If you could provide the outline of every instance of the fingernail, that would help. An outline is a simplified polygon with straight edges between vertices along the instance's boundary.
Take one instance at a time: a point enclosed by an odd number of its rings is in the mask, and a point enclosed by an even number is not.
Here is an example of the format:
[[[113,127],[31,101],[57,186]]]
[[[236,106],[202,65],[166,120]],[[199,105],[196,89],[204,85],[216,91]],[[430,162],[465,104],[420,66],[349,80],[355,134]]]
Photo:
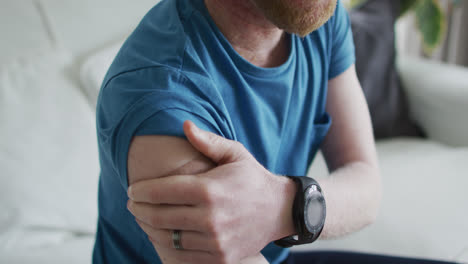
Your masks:
[[[202,141],[206,141],[208,139],[207,136],[207,132],[199,128],[196,125],[192,126],[194,127],[193,131],[197,138],[201,139]]]
[[[200,130],[196,124],[192,122],[192,128],[193,132],[197,132],[197,134]]]
[[[128,200],[127,204],[127,208],[130,212],[131,211],[130,208],[131,210],[131,205],[132,201],[130,200]]]
[[[130,186],[127,191],[127,194],[130,199],[133,200],[134,197],[133,196],[132,188],[133,190],[132,186]]]

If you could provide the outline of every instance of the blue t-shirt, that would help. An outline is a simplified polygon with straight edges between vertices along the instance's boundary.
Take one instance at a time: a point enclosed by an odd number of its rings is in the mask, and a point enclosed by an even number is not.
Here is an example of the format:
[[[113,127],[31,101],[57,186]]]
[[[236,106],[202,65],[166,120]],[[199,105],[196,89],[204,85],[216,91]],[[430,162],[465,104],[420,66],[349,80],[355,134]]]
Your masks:
[[[323,26],[303,39],[293,35],[288,35],[291,49],[289,57],[283,65],[273,68],[261,68],[253,65],[244,59],[236,52],[218,29],[210,17],[203,0],[163,0],[148,13],[125,43],[116,57],[106,76],[99,96],[97,110],[97,126],[101,171],[99,189],[99,219],[93,258],[93,263],[160,263],[157,253],[126,207],[127,201],[127,157],[130,140],[136,135],[167,135],[184,137],[182,124],[186,120],[192,120],[201,128],[242,143],[265,168],[278,175],[305,175],[309,166],[330,126],[331,120],[325,109],[328,81],[342,73],[354,63],[354,49],[348,15],[340,1],[334,16]],[[270,243],[262,252],[270,263],[278,263],[286,258],[288,251]]]

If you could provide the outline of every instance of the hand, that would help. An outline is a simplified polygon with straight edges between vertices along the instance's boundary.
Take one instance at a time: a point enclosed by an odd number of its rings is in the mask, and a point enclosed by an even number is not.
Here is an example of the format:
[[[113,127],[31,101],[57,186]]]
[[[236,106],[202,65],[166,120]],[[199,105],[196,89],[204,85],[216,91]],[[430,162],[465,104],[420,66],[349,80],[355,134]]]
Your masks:
[[[268,243],[283,236],[281,228],[285,218],[284,211],[291,218],[292,201],[286,201],[281,195],[287,179],[272,174],[259,164],[255,159],[240,143],[228,140],[211,133],[198,129],[192,122],[185,122],[184,131],[191,144],[199,151],[214,162],[218,166],[207,172],[195,175],[174,175],[136,183],[129,188],[129,199],[128,207],[140,226],[148,236],[165,263],[230,263],[237,264],[251,256],[257,256],[257,260],[264,260],[259,253]],[[181,230],[181,242],[184,250],[174,250],[172,242],[172,230]]]

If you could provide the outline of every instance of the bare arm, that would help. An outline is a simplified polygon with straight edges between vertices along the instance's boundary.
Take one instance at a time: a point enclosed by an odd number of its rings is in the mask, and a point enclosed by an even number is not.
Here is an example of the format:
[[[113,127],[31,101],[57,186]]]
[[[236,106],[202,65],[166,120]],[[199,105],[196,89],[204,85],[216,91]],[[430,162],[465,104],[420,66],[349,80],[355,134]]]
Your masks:
[[[140,136],[133,139],[130,146],[128,156],[128,174],[129,186],[140,181],[153,179],[170,175],[191,174],[195,174],[207,171],[215,167],[213,163],[192,147],[188,141],[182,138],[165,136]]]
[[[192,202],[186,197],[199,197],[208,206],[225,212],[219,215],[232,214],[232,210],[226,211],[225,203],[232,203],[231,191],[236,193],[234,203],[226,208],[235,208],[238,203],[245,205],[257,202],[253,208],[261,209],[275,216],[272,221],[259,223],[254,221],[260,212],[247,206],[240,206],[244,211],[239,210],[231,217],[237,217],[236,223],[250,223],[251,227],[235,224],[235,236],[229,240],[241,247],[247,244],[245,238],[251,238],[251,228],[263,231],[270,241],[294,234],[291,211],[296,185],[289,179],[271,175],[239,144],[205,132],[201,133],[190,131],[190,143],[182,139],[156,136],[135,138],[131,146],[129,156],[129,183],[147,180],[132,191],[132,213],[152,223],[151,227],[178,226],[162,214],[157,215],[149,205],[142,204],[142,202],[155,204],[161,213],[166,208],[156,205],[166,199],[184,201],[183,204]],[[337,237],[357,230],[372,222],[377,214],[380,197],[380,178],[369,116],[363,96],[353,67],[330,82],[327,111],[332,115],[334,122],[322,148],[332,174],[329,178],[320,180],[327,201],[328,215],[322,238]],[[169,193],[166,187],[161,186],[157,182],[172,185],[163,177],[170,175],[204,172],[209,171],[203,175],[211,182],[211,188],[202,192],[218,199],[210,201],[192,184],[194,180],[200,182],[199,178],[175,176],[179,179],[190,179],[190,182],[179,182],[180,188],[174,188]],[[169,232],[155,231],[153,235],[162,235],[167,244],[152,243],[165,263],[175,263],[170,257],[175,254],[184,259],[203,259],[208,255],[184,251],[175,252],[171,246]],[[214,234],[218,242],[227,241],[219,238],[221,234],[234,227],[230,223],[216,217],[209,220],[213,223],[220,220],[219,226],[224,225],[223,232],[216,234],[216,228],[207,233]],[[189,216],[179,217],[183,223],[192,225],[201,218],[193,212],[190,222],[184,221]],[[247,185],[240,175],[250,174],[253,181]],[[242,231],[245,239],[239,244],[237,231]],[[250,241],[253,246],[265,245],[263,241]],[[223,166],[217,167],[209,160],[222,161]],[[181,191],[180,187],[195,192],[193,196]],[[260,197],[245,197],[245,193],[253,194],[258,193]],[[266,261],[261,255],[257,255],[259,263]],[[165,192],[164,197],[152,190],[159,188],[159,192]],[[144,230],[151,230],[150,226],[144,225]],[[264,196],[275,192],[274,197]],[[228,253],[233,250],[221,250],[221,252]],[[179,210],[173,207],[175,216]],[[235,190],[228,186],[239,186]],[[194,207],[187,207],[187,213]],[[150,221],[150,214],[156,221]],[[203,152],[210,160],[197,151]],[[135,195],[138,191],[146,194]],[[253,252],[242,256],[250,256]],[[194,224],[200,226],[202,222]],[[197,150],[193,149],[195,143]],[[155,179],[160,177],[163,181]]]
[[[128,169],[129,185],[139,182],[164,177],[170,177],[170,175],[198,174],[214,168],[215,164],[198,151],[186,140],[181,138],[164,136],[142,136],[134,138],[130,146],[128,157]],[[169,249],[172,246],[164,242],[165,238],[160,241],[154,241],[153,244],[161,259],[166,264],[179,263],[171,258],[176,251]],[[266,264],[267,262],[263,256],[260,254],[242,260],[241,264]],[[187,195],[185,192],[179,195]]]
[[[332,116],[333,122],[332,126],[322,145],[322,150],[331,174],[328,178],[319,179],[325,194],[327,205],[327,219],[321,238],[332,238],[342,236],[358,230],[373,222],[377,216],[381,194],[381,182],[370,117],[364,96],[353,66],[342,74],[329,82],[329,89],[327,103],[327,111]]]

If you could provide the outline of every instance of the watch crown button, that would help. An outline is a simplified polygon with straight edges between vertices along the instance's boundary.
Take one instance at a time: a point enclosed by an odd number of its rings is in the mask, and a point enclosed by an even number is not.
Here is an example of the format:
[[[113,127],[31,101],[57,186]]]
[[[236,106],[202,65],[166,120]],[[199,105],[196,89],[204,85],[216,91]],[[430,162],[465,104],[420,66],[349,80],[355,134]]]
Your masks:
[[[313,193],[318,191],[317,186],[313,185],[311,186],[310,186],[307,192],[308,195],[312,195]]]

